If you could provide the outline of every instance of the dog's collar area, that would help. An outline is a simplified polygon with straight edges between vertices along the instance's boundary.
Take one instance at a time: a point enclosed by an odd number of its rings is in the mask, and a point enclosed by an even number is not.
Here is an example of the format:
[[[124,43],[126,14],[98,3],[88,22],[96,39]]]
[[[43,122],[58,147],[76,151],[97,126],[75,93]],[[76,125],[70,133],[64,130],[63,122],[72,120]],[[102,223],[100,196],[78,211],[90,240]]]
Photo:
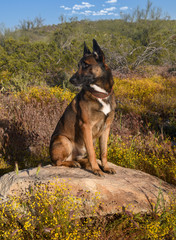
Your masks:
[[[113,88],[111,88],[110,92],[107,92],[103,89],[96,85],[90,85],[87,89],[94,97],[103,99],[106,98],[111,95],[111,94],[113,90]]]

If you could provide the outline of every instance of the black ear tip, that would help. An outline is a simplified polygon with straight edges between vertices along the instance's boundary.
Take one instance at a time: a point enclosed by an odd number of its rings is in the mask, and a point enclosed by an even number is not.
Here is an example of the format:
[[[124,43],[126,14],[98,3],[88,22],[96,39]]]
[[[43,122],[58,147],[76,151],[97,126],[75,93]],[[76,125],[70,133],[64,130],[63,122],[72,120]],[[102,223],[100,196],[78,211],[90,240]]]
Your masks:
[[[93,52],[95,56],[95,58],[99,60],[100,61],[104,61],[105,57],[104,58],[104,53],[103,52],[95,39],[93,39]]]
[[[91,53],[88,47],[87,46],[85,40],[84,42],[84,56],[86,54],[90,54]]]
[[[97,44],[97,42],[94,38],[93,40],[93,44]]]

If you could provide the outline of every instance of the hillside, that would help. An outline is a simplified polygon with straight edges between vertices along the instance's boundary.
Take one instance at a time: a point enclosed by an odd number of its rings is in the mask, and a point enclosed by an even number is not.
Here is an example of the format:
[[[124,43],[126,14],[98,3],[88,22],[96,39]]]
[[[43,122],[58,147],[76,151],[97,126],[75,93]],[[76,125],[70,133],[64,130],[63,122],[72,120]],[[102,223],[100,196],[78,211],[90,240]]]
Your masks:
[[[113,70],[126,74],[135,71],[141,72],[141,67],[150,65],[161,66],[167,66],[167,70],[172,73],[175,74],[176,50],[176,21],[164,20],[143,20],[136,22],[126,22],[122,20],[103,20],[94,22],[90,21],[70,22],[66,22],[58,25],[48,26],[26,30],[18,29],[12,33],[7,31],[4,35],[0,34],[0,84],[2,89],[6,91],[12,90],[14,91],[24,89],[26,86],[46,84],[52,86],[59,85],[64,86],[68,86],[68,79],[72,72],[77,66],[78,61],[82,55],[83,44],[84,40],[91,48],[93,37],[97,40],[104,51],[107,59],[107,62]]]

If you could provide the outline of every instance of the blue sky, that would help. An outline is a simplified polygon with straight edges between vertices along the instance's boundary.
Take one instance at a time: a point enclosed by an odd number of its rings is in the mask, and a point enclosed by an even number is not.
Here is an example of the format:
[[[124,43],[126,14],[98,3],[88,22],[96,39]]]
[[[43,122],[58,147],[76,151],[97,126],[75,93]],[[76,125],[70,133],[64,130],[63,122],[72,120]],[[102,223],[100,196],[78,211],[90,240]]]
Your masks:
[[[19,24],[20,20],[32,20],[36,17],[40,17],[45,19],[44,24],[48,25],[57,24],[59,23],[59,16],[64,15],[68,19],[72,17],[78,17],[79,20],[87,18],[92,20],[103,19],[110,19],[119,18],[120,12],[128,13],[132,12],[138,5],[141,8],[145,8],[147,0],[90,0],[82,0],[84,1],[76,0],[37,0],[27,0],[29,1],[21,0],[0,0],[0,26],[1,28],[4,24],[6,28],[10,28],[12,29]],[[171,19],[176,19],[176,0],[151,0],[153,7],[159,7],[163,9],[163,13],[168,13],[171,17]]]

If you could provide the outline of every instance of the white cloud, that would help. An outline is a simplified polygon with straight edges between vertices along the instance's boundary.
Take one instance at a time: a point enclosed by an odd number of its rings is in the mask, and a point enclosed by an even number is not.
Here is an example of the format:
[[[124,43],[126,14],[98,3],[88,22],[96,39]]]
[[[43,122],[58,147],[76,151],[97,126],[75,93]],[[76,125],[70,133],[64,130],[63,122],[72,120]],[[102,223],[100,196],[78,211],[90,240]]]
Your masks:
[[[117,10],[116,9],[116,7],[111,7],[109,8],[105,8],[101,10],[97,11],[93,11],[87,10],[80,12],[75,12],[73,9],[72,13],[83,14],[81,15],[91,16],[89,15],[97,16],[112,15],[117,15],[111,11]]]
[[[116,10],[116,7],[111,7],[109,8],[105,8],[104,10],[108,11],[112,11]]]
[[[108,14],[108,15],[119,16],[119,15],[120,14],[111,12],[109,13]]]
[[[96,11],[84,10],[86,11],[78,12],[74,11],[74,12],[72,10],[72,13],[75,13],[82,15],[91,16],[89,15],[96,16],[103,16],[108,15],[108,11],[104,10]]]
[[[85,13],[89,14],[93,12],[89,10],[85,10]]]
[[[63,8],[65,10],[71,10],[71,8],[64,6],[60,6],[60,8]]]
[[[82,15],[89,16],[106,16],[106,15],[110,16],[114,15],[112,16],[119,16],[119,14],[117,13],[107,11],[106,9],[103,9],[99,11],[93,11],[89,10],[81,11],[82,12],[78,11],[72,10],[72,14]]]
[[[120,10],[128,10],[128,7],[126,6],[122,7],[121,6]]]
[[[92,15],[95,16],[102,16],[107,14],[107,11],[103,10],[101,10],[96,12],[94,11]]]
[[[106,3],[116,3],[118,1],[116,0],[110,0],[106,1]]]
[[[94,11],[96,10],[91,10],[89,9],[96,6],[88,2],[84,2],[84,1],[80,3],[82,4],[76,4],[71,8],[63,5],[59,7],[62,8],[65,10],[71,10],[71,14],[83,15],[88,16],[113,16],[118,16],[118,14],[114,12],[117,8],[113,6],[114,7],[105,8],[106,5],[104,4],[101,6],[105,7],[100,10]],[[117,0],[108,0],[107,3],[113,3],[117,2]]]
[[[71,10],[71,8],[67,7],[65,7],[65,10]]]
[[[87,10],[83,11],[85,12],[81,12],[77,13],[80,14],[88,16],[92,15],[93,11]]]
[[[87,2],[82,2],[82,4],[80,5],[76,4],[73,6],[73,10],[78,10],[86,8],[94,7],[96,5],[91,4]]]

